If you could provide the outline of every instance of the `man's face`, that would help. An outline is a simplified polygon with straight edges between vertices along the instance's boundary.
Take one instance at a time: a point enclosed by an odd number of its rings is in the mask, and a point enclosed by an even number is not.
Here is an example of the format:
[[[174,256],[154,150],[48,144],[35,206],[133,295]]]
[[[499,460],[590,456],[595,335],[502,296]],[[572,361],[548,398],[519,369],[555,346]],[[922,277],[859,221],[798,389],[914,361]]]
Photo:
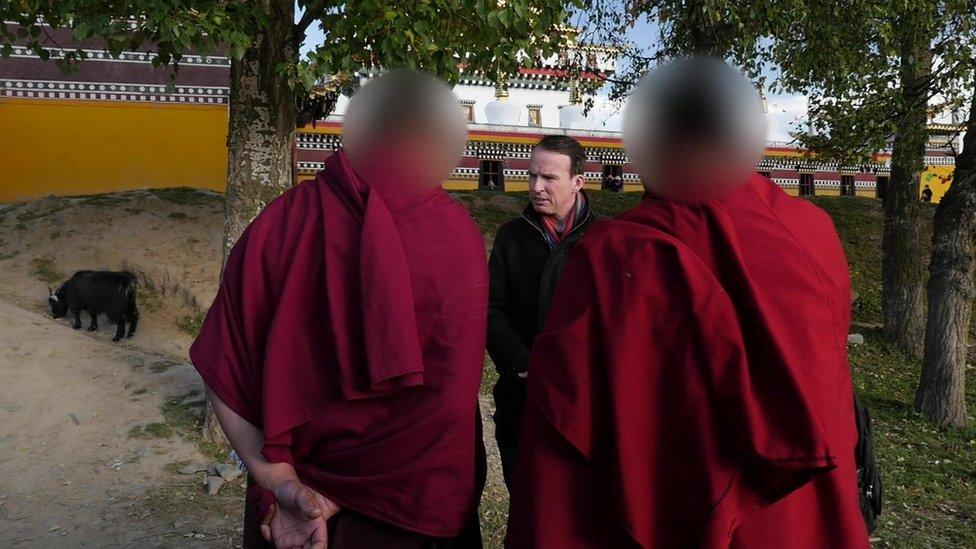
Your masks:
[[[571,160],[569,156],[555,152],[537,148],[532,151],[529,163],[529,181],[530,201],[535,211],[542,215],[563,218],[568,215],[575,203],[576,196],[583,184],[583,174],[571,175]]]

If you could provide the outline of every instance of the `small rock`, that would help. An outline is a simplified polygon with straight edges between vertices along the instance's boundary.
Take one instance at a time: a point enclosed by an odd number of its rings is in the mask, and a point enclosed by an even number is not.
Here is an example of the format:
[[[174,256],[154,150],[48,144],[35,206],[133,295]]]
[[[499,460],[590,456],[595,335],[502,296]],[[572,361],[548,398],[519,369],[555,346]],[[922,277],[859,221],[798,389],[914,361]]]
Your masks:
[[[19,404],[13,402],[7,401],[0,401],[0,409],[1,409],[7,412],[12,413],[19,411],[21,407]]]
[[[179,365],[181,363],[170,360],[157,360],[150,364],[149,368],[151,372],[157,373],[161,373],[166,371],[172,367]]]
[[[194,462],[179,468],[179,473],[183,475],[192,475],[197,473],[202,472],[208,471],[208,465],[203,463],[198,462]]]
[[[122,361],[134,369],[142,367],[145,361],[144,356],[131,354],[123,357]]]
[[[215,472],[226,481],[232,481],[239,477],[243,472],[237,466],[229,464],[217,464],[215,467]]]
[[[859,296],[859,292],[855,291],[857,290],[852,289],[851,292],[851,302],[852,304],[858,300]]]
[[[225,479],[219,476],[206,475],[204,482],[205,486],[207,495],[216,495],[219,491],[225,482]]]
[[[50,533],[51,532],[56,531],[60,529],[60,526],[58,525],[54,525],[49,528]]]
[[[851,333],[853,334],[849,334],[847,340],[849,344],[855,345],[864,344],[864,336],[860,334],[856,333]]]

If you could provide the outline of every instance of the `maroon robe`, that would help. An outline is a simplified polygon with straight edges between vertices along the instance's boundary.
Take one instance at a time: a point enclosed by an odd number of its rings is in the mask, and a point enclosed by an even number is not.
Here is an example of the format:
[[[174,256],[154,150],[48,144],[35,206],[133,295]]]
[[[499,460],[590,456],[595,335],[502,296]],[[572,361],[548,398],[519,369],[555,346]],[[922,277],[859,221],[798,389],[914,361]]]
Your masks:
[[[316,179],[293,188],[271,202],[249,226],[229,255],[218,293],[189,355],[208,386],[234,411],[266,434],[264,454],[271,461],[293,463],[301,480],[346,509],[411,532],[438,537],[455,536],[472,523],[480,497],[483,455],[477,401],[483,363],[488,283],[483,239],[465,209],[438,187],[407,189],[397,183],[395,169],[373,181],[361,181],[341,152],[330,157]],[[268,491],[249,489],[247,507],[252,519],[264,516],[271,503]]]
[[[858,506],[854,458],[856,438],[851,379],[846,356],[846,338],[850,320],[850,282],[844,254],[829,216],[808,202],[792,198],[758,174],[723,200],[690,206],[650,197],[632,210],[592,228],[572,253],[551,308],[546,330],[535,340],[507,541],[508,547],[867,547],[868,537]]]

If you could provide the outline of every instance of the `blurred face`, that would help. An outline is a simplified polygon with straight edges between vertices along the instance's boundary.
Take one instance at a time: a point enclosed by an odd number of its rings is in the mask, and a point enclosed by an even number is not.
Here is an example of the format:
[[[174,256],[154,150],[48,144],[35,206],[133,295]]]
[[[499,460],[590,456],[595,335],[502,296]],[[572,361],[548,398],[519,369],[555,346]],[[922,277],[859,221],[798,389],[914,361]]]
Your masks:
[[[429,75],[399,69],[387,72],[372,80],[351,98],[345,117],[343,128],[344,149],[352,167],[359,175],[377,185],[386,185],[389,190],[405,191],[434,189],[448,177],[458,161],[467,139],[467,127],[458,105],[457,98],[446,84]]]
[[[628,100],[623,123],[624,142],[631,161],[638,171],[646,189],[658,196],[677,200],[698,202],[721,198],[748,180],[762,156],[765,145],[766,121],[757,90],[747,78],[720,59],[695,57],[676,60],[655,69],[645,77]]]
[[[404,191],[430,189],[438,187],[456,165],[459,157],[457,150],[445,145],[436,138],[425,137],[438,134],[420,130],[409,136],[402,133],[384,136],[369,144],[358,154],[349,154],[350,161],[357,174],[378,184],[390,180]]]
[[[654,194],[681,201],[696,202],[722,198],[737,188],[732,182],[746,181],[755,169],[755,162],[748,154],[744,154],[733,144],[717,142],[702,138],[699,142],[683,144],[676,143],[662,146],[658,152],[648,155],[647,164],[641,171],[645,188]]]
[[[537,148],[532,151],[529,163],[529,183],[530,199],[533,209],[541,215],[564,219],[574,207],[576,196],[582,187],[584,178],[582,174],[571,175],[571,160],[569,156],[559,153]]]

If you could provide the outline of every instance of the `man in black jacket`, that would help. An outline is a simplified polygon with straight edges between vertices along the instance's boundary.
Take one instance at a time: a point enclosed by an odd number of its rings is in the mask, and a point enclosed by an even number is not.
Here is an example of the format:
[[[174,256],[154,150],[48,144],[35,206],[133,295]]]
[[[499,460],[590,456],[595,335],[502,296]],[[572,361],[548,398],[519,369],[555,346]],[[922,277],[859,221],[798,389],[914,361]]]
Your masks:
[[[533,149],[529,163],[529,180],[530,202],[519,217],[504,224],[498,230],[489,262],[490,290],[487,348],[500,376],[493,390],[495,405],[495,434],[500,452],[505,482],[508,486],[513,478],[519,430],[524,402],[530,349],[534,338],[544,325],[550,302],[571,248],[595,218],[582,187],[584,182],[585,151],[575,139],[561,135],[551,135],[543,138]]]

